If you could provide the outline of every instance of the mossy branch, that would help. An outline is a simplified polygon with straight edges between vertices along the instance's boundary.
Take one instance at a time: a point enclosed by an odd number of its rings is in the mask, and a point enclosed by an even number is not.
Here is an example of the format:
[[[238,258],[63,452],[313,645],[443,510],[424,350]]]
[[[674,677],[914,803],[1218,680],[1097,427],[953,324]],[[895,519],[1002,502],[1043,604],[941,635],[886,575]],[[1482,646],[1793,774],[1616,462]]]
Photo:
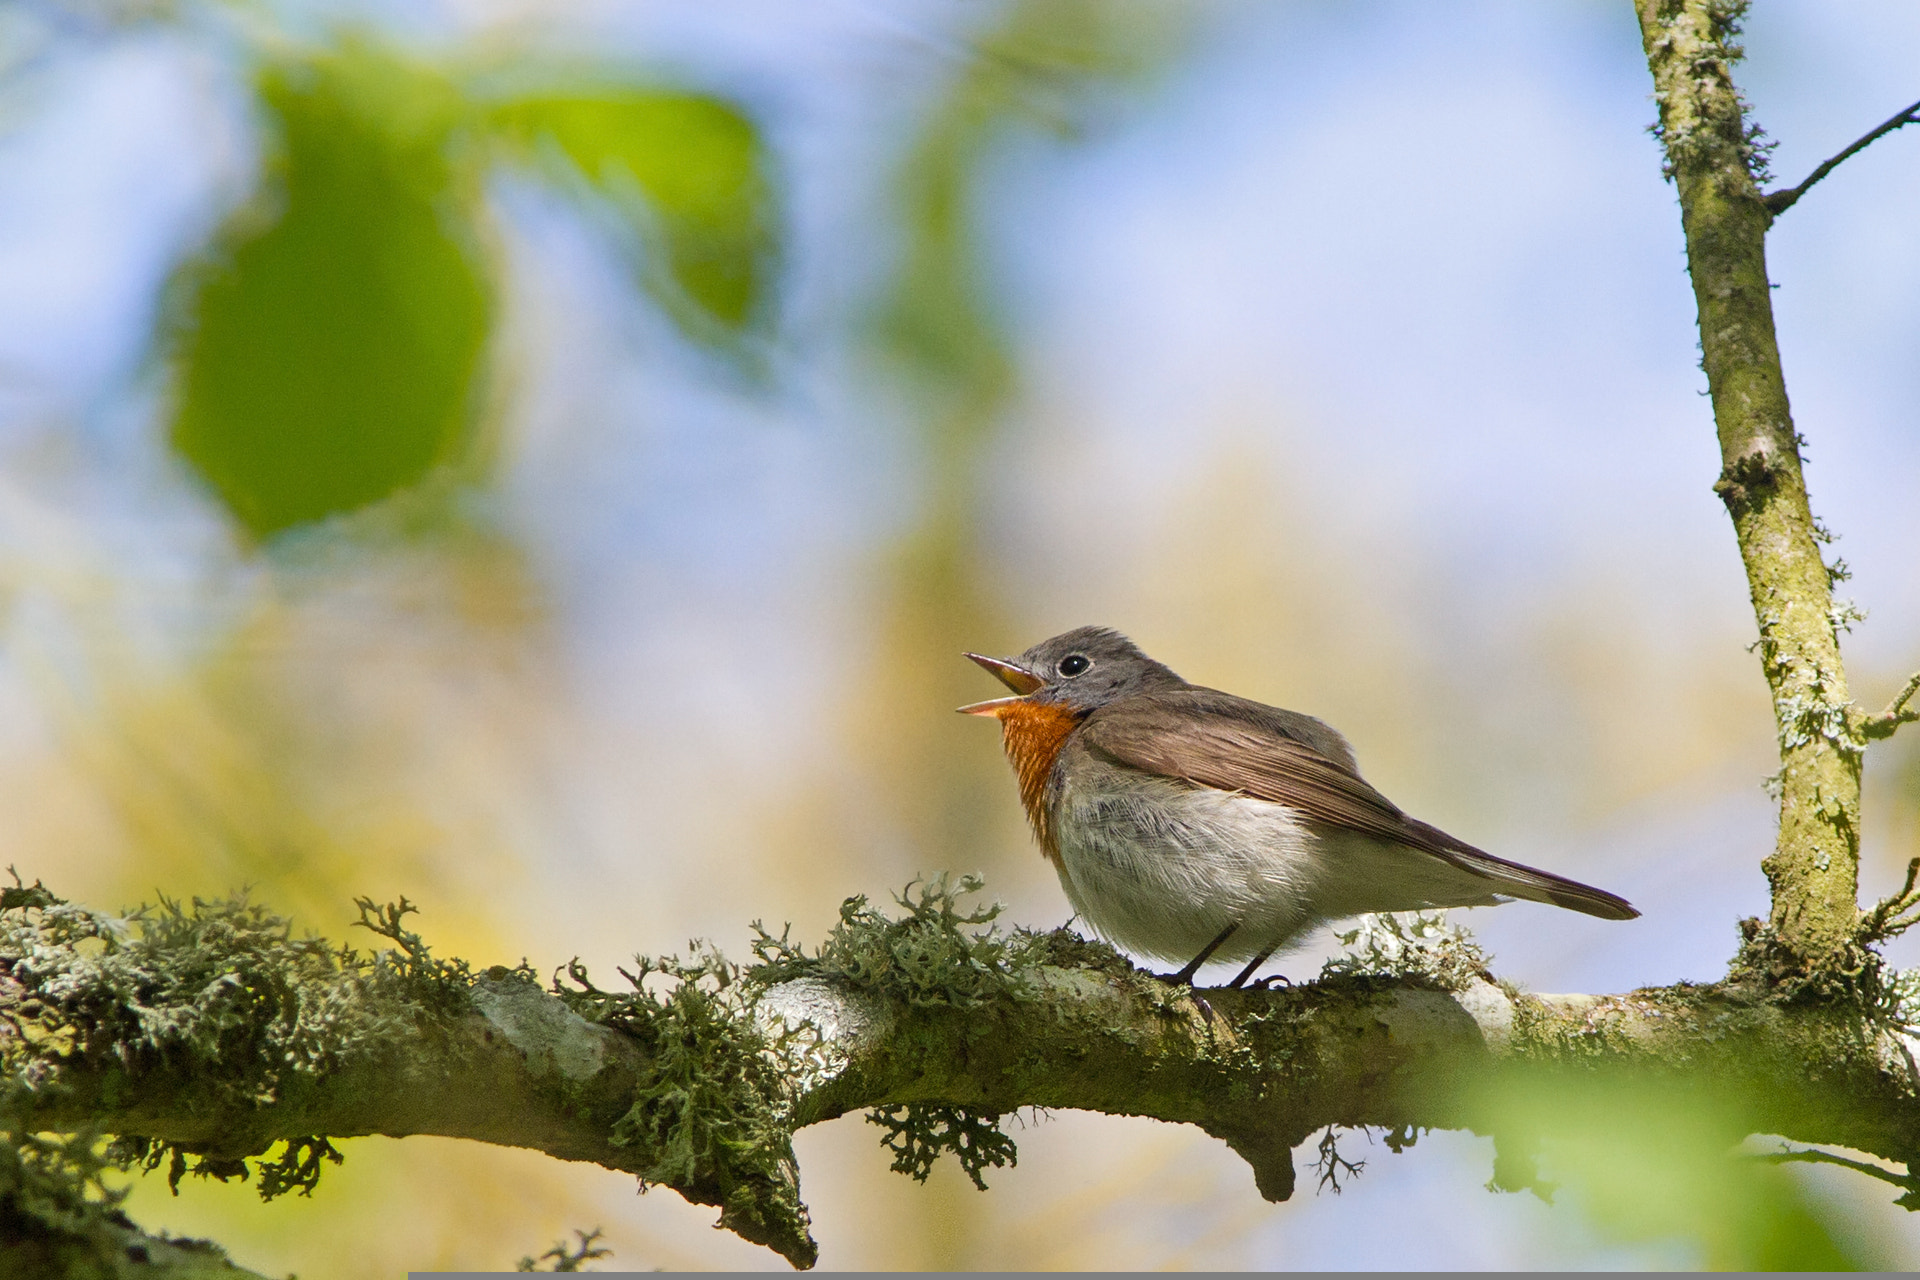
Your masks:
[[[1732,519],[1760,632],[1757,647],[1773,698],[1779,746],[1779,833],[1774,851],[1763,863],[1773,893],[1770,915],[1753,966],[1785,982],[1844,965],[1858,929],[1857,891],[1861,763],[1866,739],[1894,726],[1866,717],[1849,698],[1838,633],[1857,612],[1831,595],[1842,568],[1824,563],[1819,544],[1828,537],[1811,512],[1776,339],[1764,242],[1776,211],[1761,193],[1768,147],[1732,79],[1745,0],[1634,0],[1658,106],[1657,134],[1679,197],[1703,356],[1723,462],[1715,488]]]
[[[0,1111],[12,1151],[31,1151],[45,1133],[115,1134],[112,1148],[81,1138],[96,1184],[107,1165],[167,1160],[176,1173],[242,1177],[266,1155],[276,1190],[312,1185],[341,1137],[432,1134],[529,1148],[626,1172],[721,1210],[721,1224],[807,1267],[815,1257],[790,1143],[794,1130],[855,1111],[877,1111],[909,1173],[954,1150],[976,1177],[1015,1154],[997,1119],[1027,1108],[1074,1108],[1194,1124],[1243,1155],[1268,1200],[1292,1194],[1294,1148],[1328,1127],[1384,1126],[1402,1149],[1424,1128],[1504,1129],[1500,1098],[1535,1084],[1574,1096],[1604,1075],[1651,1087],[1713,1091],[1726,1108],[1729,1140],[1757,1131],[1903,1160],[1920,1149],[1920,1084],[1896,1002],[1784,999],[1760,985],[1679,986],[1615,996],[1527,995],[1487,979],[1483,954],[1433,922],[1364,921],[1351,954],[1317,981],[1273,991],[1209,991],[1211,1012],[1103,946],[1067,932],[1006,932],[939,882],[904,896],[897,915],[849,899],[838,927],[817,951],[763,933],[750,968],[701,950],[692,960],[640,961],[620,990],[601,990],[576,964],[545,988],[524,968],[474,969],[433,955],[397,912],[366,907],[367,922],[399,947],[365,955],[292,934],[285,922],[242,900],[190,903],[113,918],[64,902],[39,887],[14,890],[0,907]],[[20,1182],[0,1180],[0,1211],[20,1203]]]

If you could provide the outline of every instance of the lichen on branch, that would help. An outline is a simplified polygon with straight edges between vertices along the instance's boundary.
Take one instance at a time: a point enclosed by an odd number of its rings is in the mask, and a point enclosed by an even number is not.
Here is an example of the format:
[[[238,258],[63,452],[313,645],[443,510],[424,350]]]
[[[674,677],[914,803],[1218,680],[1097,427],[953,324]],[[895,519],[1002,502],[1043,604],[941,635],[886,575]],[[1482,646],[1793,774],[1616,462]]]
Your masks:
[[[809,1265],[817,1255],[798,1188],[798,1172],[791,1146],[791,1104],[797,1064],[819,1036],[810,1026],[773,1026],[753,1016],[752,996],[739,968],[711,947],[699,947],[691,959],[637,957],[634,970],[620,970],[628,989],[611,993],[597,988],[576,960],[553,985],[554,994],[585,1021],[620,1032],[639,1048],[645,1066],[634,1083],[631,1104],[613,1123],[609,1142],[631,1155],[642,1184],[668,1185],[696,1202],[721,1206],[723,1227],[776,1248],[799,1265]]]
[[[1786,982],[1850,965],[1857,925],[1861,760],[1872,722],[1849,698],[1839,634],[1854,613],[1834,601],[1832,584],[1845,570],[1823,562],[1819,544],[1828,537],[1812,515],[1775,332],[1764,242],[1774,216],[1762,194],[1767,146],[1732,77],[1743,52],[1737,42],[1746,0],[1634,0],[1659,112],[1654,131],[1664,148],[1666,173],[1678,192],[1706,373],[1723,463],[1715,489],[1732,519],[1758,626],[1757,647],[1775,710],[1780,766],[1771,787],[1779,802],[1779,833],[1773,853],[1762,862],[1772,889],[1771,912],[1746,967]]]
[[[525,967],[481,969],[433,954],[400,907],[362,906],[362,923],[392,946],[366,954],[295,936],[284,920],[238,898],[107,917],[21,885],[0,897],[0,1107],[14,1151],[44,1159],[27,1135],[69,1134],[102,1174],[136,1163],[258,1179],[264,1190],[308,1189],[348,1136],[435,1134],[531,1148],[621,1171],[721,1210],[720,1224],[807,1267],[815,1258],[790,1140],[796,1129],[855,1112],[876,1118],[897,1168],[918,1177],[949,1152],[976,1181],[1017,1157],[1002,1119],[1030,1109],[1074,1108],[1196,1125],[1243,1155],[1268,1200],[1292,1194],[1294,1149],[1329,1129],[1382,1129],[1397,1152],[1424,1128],[1465,1128],[1502,1135],[1502,1153],[1527,1147],[1542,1122],[1513,1118],[1512,1097],[1575,1098],[1608,1081],[1714,1099],[1727,1141],[1757,1131],[1904,1160],[1920,1148],[1920,1108],[1907,1028],[1911,983],[1790,1000],[1764,983],[1672,987],[1617,996],[1534,996],[1488,979],[1486,956],[1444,921],[1417,916],[1365,920],[1319,979],[1274,990],[1210,990],[1204,1002],[1070,931],[1001,930],[996,908],[967,906],[973,879],[912,885],[892,914],[856,896],[818,948],[761,932],[755,965],[737,965],[701,946],[687,959],[639,959],[609,991],[572,963],[545,987]]]

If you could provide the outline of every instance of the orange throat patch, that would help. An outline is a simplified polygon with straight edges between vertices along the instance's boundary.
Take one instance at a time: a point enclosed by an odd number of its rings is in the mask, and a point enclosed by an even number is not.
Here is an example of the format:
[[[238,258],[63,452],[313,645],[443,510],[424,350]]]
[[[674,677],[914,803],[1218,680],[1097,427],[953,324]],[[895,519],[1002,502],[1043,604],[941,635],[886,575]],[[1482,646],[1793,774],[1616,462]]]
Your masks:
[[[1059,857],[1046,806],[1046,792],[1056,759],[1065,741],[1082,719],[1077,713],[1056,704],[1011,701],[995,711],[1003,726],[1003,745],[1017,777],[1022,803],[1044,855],[1057,865]]]

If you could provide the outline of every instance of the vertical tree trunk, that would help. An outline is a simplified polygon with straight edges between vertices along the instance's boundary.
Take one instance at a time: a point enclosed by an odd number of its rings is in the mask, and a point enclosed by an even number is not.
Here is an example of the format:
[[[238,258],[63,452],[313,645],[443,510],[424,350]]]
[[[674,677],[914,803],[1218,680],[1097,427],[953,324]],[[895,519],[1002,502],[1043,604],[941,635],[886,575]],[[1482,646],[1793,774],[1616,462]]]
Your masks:
[[[1734,43],[1745,0],[1635,0],[1659,110],[1658,131],[1679,196],[1704,358],[1724,466],[1715,489],[1732,517],[1759,629],[1759,655],[1771,689],[1779,738],[1779,834],[1774,852],[1763,864],[1772,889],[1771,930],[1781,958],[1797,969],[1838,958],[1855,933],[1862,734],[1847,692],[1830,574],[1818,547],[1825,536],[1810,510],[1775,337],[1764,241],[1772,219],[1757,184],[1764,163],[1730,70],[1743,51]]]

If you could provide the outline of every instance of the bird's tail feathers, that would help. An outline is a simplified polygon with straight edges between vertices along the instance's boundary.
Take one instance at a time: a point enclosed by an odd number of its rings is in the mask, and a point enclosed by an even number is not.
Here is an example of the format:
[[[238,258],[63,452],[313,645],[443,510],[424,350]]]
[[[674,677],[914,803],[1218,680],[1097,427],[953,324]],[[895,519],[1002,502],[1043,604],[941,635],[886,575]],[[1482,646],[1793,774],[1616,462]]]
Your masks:
[[[1622,920],[1637,918],[1641,913],[1624,899],[1613,893],[1549,872],[1495,857],[1423,823],[1411,822],[1419,829],[1420,843],[1439,856],[1493,883],[1492,892],[1557,906],[1605,919]]]

